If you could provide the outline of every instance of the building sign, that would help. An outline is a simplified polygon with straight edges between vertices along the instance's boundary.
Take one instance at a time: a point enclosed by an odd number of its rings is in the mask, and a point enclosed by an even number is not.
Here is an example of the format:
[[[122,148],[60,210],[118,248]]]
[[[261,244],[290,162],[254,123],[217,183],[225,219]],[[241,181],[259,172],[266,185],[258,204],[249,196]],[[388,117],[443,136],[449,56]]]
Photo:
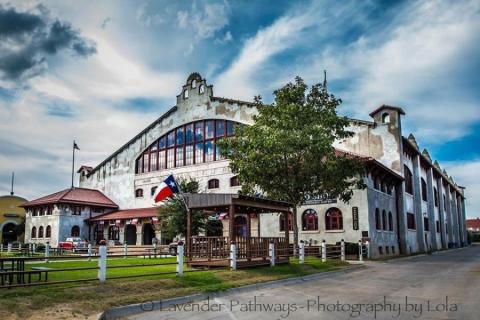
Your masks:
[[[359,220],[358,207],[352,207],[352,216],[353,226],[353,230],[359,230]]]
[[[335,198],[331,198],[327,195],[322,195],[324,196],[319,196],[313,197],[309,199],[304,202],[304,205],[308,205],[325,204],[330,204],[337,203],[337,199]]]

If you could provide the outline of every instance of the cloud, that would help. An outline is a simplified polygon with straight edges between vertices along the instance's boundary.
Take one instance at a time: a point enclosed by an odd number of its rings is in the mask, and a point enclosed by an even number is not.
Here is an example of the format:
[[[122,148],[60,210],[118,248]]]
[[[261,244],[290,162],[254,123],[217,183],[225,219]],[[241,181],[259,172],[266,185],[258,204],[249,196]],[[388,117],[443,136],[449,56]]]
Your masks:
[[[0,4],[0,79],[9,82],[33,77],[43,72],[48,67],[48,59],[63,50],[69,50],[72,54],[83,57],[86,57],[96,52],[95,44],[91,41],[82,37],[79,31],[75,29],[67,22],[51,18],[48,10],[40,4],[29,11],[18,11],[12,7],[7,7]]]
[[[215,39],[214,43],[220,45],[225,44],[232,41],[233,39],[233,37],[230,31],[228,30],[224,35],[222,38],[219,38]]]
[[[194,31],[197,39],[207,39],[212,37],[219,31],[229,24],[230,9],[227,1],[224,1],[220,3],[201,2],[198,6],[197,2],[193,2],[190,10],[186,11],[182,10],[177,12],[177,24],[179,28],[184,29],[191,27]]]
[[[150,12],[148,7],[149,3],[150,2],[143,2],[137,9],[136,15],[136,19],[138,23],[147,27],[160,24],[165,23],[166,20],[159,14]]]

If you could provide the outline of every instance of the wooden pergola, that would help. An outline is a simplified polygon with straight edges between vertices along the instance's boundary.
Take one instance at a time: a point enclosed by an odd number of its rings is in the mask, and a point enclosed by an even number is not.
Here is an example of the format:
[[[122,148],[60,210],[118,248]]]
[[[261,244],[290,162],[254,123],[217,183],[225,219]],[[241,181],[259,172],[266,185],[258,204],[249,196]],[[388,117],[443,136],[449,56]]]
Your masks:
[[[235,243],[237,247],[237,262],[239,266],[246,266],[270,264],[268,250],[269,243],[274,243],[277,251],[277,262],[288,262],[289,228],[285,227],[284,237],[261,237],[260,230],[257,237],[252,237],[251,230],[251,214],[278,213],[288,215],[293,207],[290,203],[268,199],[235,194],[186,194],[186,203],[189,210],[187,217],[186,254],[190,265],[202,265],[211,266],[228,264],[228,254],[231,243]],[[206,213],[228,213],[228,237],[192,237],[192,210],[200,210]],[[246,214],[246,237],[237,236],[235,230],[235,215]]]

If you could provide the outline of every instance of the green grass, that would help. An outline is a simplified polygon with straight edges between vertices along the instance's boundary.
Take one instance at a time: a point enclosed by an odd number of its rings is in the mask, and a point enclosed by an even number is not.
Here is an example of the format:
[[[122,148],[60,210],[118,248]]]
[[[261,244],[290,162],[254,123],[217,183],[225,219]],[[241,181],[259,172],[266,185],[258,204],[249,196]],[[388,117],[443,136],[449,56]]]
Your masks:
[[[96,281],[92,282],[72,283],[24,288],[0,289],[0,319],[13,317],[27,319],[39,314],[45,315],[50,319],[65,317],[65,311],[71,316],[87,318],[108,308],[116,306],[146,301],[163,299],[201,292],[212,292],[250,284],[287,278],[334,270],[345,266],[347,264],[336,260],[330,260],[324,263],[315,258],[306,258],[305,264],[300,265],[296,259],[291,259],[291,263],[273,267],[261,267],[231,271],[227,269],[216,269],[187,273],[182,277],[175,277],[175,265],[138,267],[129,268],[107,269],[107,283],[101,284]],[[90,278],[95,278],[98,270],[82,270],[84,271],[50,272],[48,281],[57,281]],[[97,266],[97,261],[64,261],[57,262],[26,264],[27,270],[34,266],[41,266],[55,269]],[[108,259],[107,266],[131,264],[148,264],[174,262],[175,258],[144,259],[140,258],[117,259]],[[159,272],[173,272],[169,275],[151,275],[138,278],[116,279],[109,279],[109,277],[133,274],[150,274]]]

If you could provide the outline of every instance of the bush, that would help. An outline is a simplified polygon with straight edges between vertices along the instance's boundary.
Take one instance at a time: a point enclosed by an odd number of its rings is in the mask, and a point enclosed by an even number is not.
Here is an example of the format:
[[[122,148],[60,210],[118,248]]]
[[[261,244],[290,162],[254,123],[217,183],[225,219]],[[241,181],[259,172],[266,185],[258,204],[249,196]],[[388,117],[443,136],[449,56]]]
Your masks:
[[[37,244],[36,247],[36,252],[44,252],[45,250],[45,245],[43,244]]]

